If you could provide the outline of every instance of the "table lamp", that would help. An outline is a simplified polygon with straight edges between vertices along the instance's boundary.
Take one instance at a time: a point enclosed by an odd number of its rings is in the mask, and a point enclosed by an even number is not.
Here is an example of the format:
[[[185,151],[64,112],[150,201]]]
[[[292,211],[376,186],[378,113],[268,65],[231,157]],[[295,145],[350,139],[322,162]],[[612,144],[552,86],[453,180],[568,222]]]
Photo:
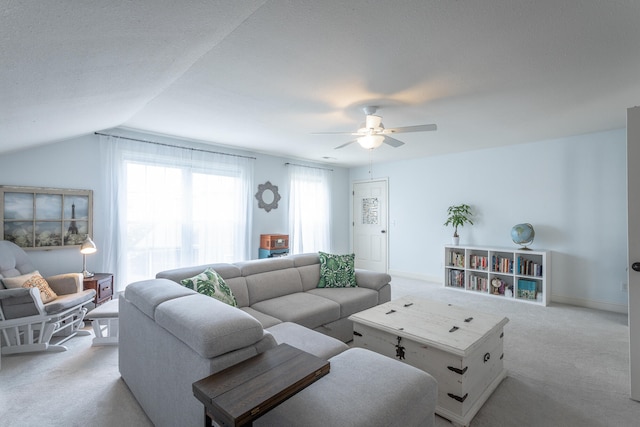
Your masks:
[[[88,235],[81,245],[80,251],[83,255],[83,276],[86,278],[94,276],[94,273],[88,272],[86,268],[86,255],[95,253],[97,251],[95,243],[91,239]]]

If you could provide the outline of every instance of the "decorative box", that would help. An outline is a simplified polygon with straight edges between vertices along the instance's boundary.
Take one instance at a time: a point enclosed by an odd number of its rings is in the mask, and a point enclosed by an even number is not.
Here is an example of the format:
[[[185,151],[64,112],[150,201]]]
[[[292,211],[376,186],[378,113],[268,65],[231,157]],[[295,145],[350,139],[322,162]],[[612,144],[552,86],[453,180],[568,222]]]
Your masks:
[[[517,285],[517,297],[525,299],[536,300],[536,294],[537,286],[535,281],[527,280],[523,279],[519,279]]]
[[[281,234],[260,234],[260,249],[266,249],[270,250],[277,249],[288,249],[289,244],[289,236]]]

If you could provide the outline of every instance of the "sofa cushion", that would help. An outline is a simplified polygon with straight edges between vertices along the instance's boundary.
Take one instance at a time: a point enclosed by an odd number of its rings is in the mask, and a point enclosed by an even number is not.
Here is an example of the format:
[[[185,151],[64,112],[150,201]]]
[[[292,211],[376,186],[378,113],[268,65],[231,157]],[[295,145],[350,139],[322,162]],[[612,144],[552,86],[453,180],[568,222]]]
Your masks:
[[[197,266],[185,267],[163,271],[157,273],[155,278],[162,278],[171,280],[178,283],[183,279],[196,275],[208,268],[212,268],[216,271],[226,280],[235,277],[241,277],[241,272],[239,268],[232,264],[224,263],[215,263],[213,264],[201,265]]]
[[[262,326],[259,321],[241,310],[230,306],[215,299],[199,294],[192,294],[187,296],[168,300],[158,305],[155,311],[155,317],[156,323],[174,335],[203,357],[211,358],[245,347],[253,345],[262,339],[264,334]]]
[[[319,262],[313,265],[308,265],[296,267],[300,275],[302,282],[303,290],[306,291],[317,288],[318,284],[320,280],[320,266]]]
[[[45,304],[55,300],[58,296],[43,277],[40,274],[36,269],[34,272],[14,277],[2,279],[4,285],[7,289],[24,288],[38,288],[42,302]]]
[[[300,274],[296,268],[286,268],[281,270],[277,270],[254,274],[245,277],[249,294],[250,306],[262,301],[283,296],[294,293],[298,293],[303,291]]]
[[[350,348],[345,343],[341,341],[321,333],[312,330],[291,322],[283,322],[269,328],[267,331],[271,333],[276,340],[278,344],[285,343],[321,358],[328,359]]]
[[[248,287],[247,289],[246,279],[243,277],[226,278],[219,272],[224,279],[226,284],[231,290],[235,298],[237,303],[237,307],[246,307],[250,305],[249,298]]]
[[[313,265],[319,265],[319,257],[317,253],[306,253],[302,254],[296,254],[286,257],[293,261],[295,268],[306,266]]]
[[[245,312],[249,314],[258,320],[262,324],[263,328],[268,328],[277,324],[282,323],[282,321],[274,317],[261,312],[254,309],[250,307],[241,307],[240,309]]]
[[[355,260],[355,254],[340,255],[330,254],[323,252],[319,252],[320,264],[320,278],[317,288],[334,287],[356,287],[354,260]]]
[[[155,319],[155,311],[157,306],[164,302],[172,299],[195,294],[195,291],[186,288],[168,279],[152,279],[132,283],[127,286],[125,290],[125,297],[141,311],[151,318]]]
[[[334,321],[340,318],[340,305],[334,301],[315,295],[308,293],[298,292],[259,302],[250,306],[256,310],[277,318],[285,322],[293,322],[312,329],[326,323]]]
[[[316,288],[307,292],[329,299],[339,304],[341,308],[341,318],[347,317],[355,313],[374,307],[378,304],[378,294],[375,290],[357,287],[355,288]]]
[[[227,285],[222,277],[213,268],[207,268],[206,270],[199,274],[189,278],[181,280],[182,285],[199,293],[216,299],[232,306],[233,307],[237,307],[237,302],[231,290]]]
[[[282,270],[290,268],[294,268],[294,261],[289,257],[279,257],[275,258],[270,258],[253,260],[238,262],[233,265],[240,269],[242,276],[246,277],[257,274],[279,270]]]

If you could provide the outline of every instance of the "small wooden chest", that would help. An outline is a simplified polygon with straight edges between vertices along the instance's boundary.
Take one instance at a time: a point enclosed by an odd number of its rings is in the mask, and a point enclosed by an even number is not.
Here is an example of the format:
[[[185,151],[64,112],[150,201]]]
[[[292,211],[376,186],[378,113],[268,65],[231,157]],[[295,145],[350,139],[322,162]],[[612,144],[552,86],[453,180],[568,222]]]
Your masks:
[[[466,426],[506,375],[503,365],[503,327],[508,322],[508,318],[476,312],[463,308],[413,297],[404,297],[352,315],[349,319],[354,322],[354,344],[402,361],[431,374],[438,382],[438,401],[436,413],[460,425]]]
[[[273,250],[274,249],[288,249],[289,237],[288,235],[276,234],[260,234],[260,248],[263,249]]]

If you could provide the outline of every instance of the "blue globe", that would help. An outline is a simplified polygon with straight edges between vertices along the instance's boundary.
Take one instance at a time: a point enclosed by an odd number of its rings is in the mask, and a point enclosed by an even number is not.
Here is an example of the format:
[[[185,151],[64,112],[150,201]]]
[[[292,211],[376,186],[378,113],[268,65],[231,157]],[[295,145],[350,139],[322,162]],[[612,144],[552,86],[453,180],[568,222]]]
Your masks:
[[[512,227],[511,232],[511,237],[514,243],[521,245],[523,245],[523,249],[528,249],[525,247],[533,242],[535,236],[535,232],[532,225],[528,223],[524,223],[522,224],[518,224]]]

